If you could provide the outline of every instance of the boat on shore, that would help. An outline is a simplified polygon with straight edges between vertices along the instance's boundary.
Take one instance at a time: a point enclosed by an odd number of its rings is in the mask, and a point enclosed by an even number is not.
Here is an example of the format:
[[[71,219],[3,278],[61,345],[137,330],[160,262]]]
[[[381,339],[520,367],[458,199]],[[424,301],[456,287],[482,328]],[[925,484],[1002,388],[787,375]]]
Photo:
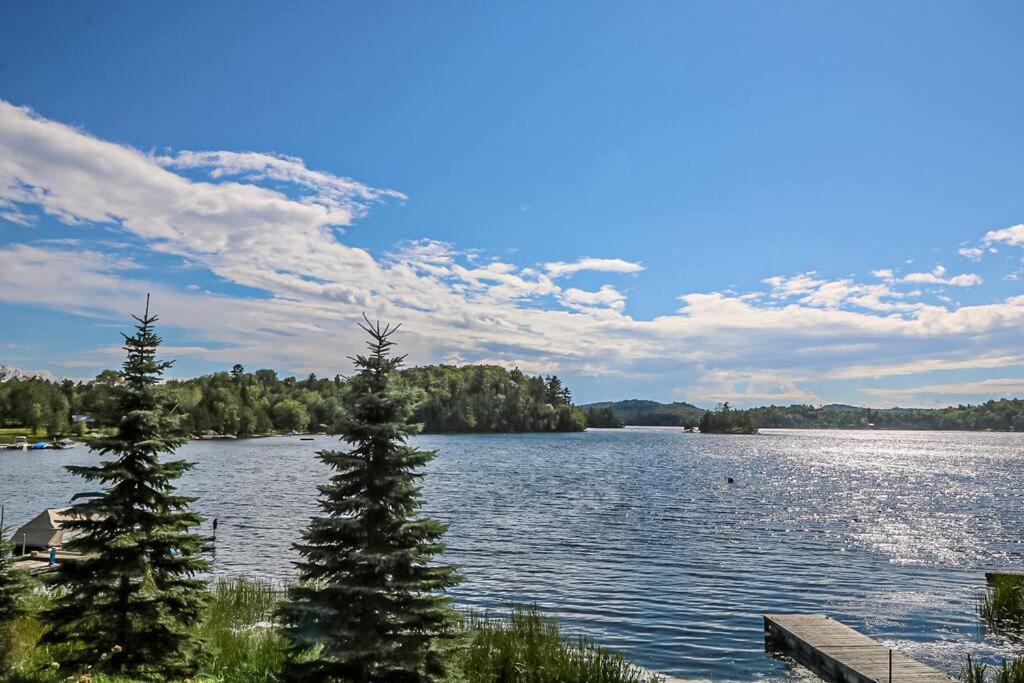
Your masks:
[[[53,441],[40,441],[32,443],[28,442],[27,437],[21,436],[17,436],[13,444],[0,444],[0,450],[63,450],[73,448],[81,445],[80,443],[68,438],[63,438]]]

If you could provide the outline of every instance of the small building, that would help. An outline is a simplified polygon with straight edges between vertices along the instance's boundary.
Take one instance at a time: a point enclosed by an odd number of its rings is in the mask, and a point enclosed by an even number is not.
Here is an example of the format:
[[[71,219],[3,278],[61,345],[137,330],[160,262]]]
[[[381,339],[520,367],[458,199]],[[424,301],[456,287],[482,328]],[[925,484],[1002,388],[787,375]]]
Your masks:
[[[65,521],[74,518],[73,508],[50,508],[45,510],[16,531],[11,540],[17,553],[28,552],[35,550],[47,550],[51,547],[61,549],[66,539],[63,525]]]

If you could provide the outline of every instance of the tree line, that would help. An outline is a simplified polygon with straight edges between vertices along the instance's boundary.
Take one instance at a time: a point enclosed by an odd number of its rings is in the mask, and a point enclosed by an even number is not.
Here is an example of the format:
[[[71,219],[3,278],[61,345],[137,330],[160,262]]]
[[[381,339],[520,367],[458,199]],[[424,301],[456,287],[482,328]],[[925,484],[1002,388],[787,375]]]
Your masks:
[[[999,399],[976,405],[960,405],[941,408],[899,408],[877,409],[835,404],[821,406],[803,405],[778,406],[774,405],[744,409],[731,408],[732,419],[748,418],[753,425],[768,428],[865,429],[951,430],[970,431],[1024,431],[1024,399]],[[617,420],[627,425],[698,427],[708,411],[686,403],[664,404],[652,401],[629,400],[590,404],[581,406],[587,415],[600,413],[606,417],[609,410]]]
[[[701,418],[699,424],[699,429],[701,433],[709,434],[713,433],[722,434],[756,434],[758,430],[758,425],[750,411],[734,410],[728,402],[724,402],[713,411],[706,411]]]
[[[573,405],[571,392],[557,376],[528,376],[519,370],[487,365],[435,365],[401,370],[396,376],[416,391],[417,402],[412,420],[423,424],[426,432],[536,432],[579,431],[586,427],[585,414]],[[342,399],[348,380],[337,374],[333,377],[279,378],[276,372],[265,368],[248,373],[241,364],[228,370],[194,378],[162,382],[157,389],[181,418],[181,429],[187,434],[215,433],[242,437],[292,431],[333,431],[344,417]],[[107,369],[88,382],[15,376],[0,369],[0,425],[28,427],[35,433],[45,431],[51,435],[81,432],[84,428],[83,415],[97,427],[113,427],[119,418],[115,396],[124,381],[122,373]]]
[[[780,428],[894,429],[976,431],[1024,431],[1024,399],[999,399],[976,405],[960,405],[934,409],[912,408],[876,409],[842,405],[828,405],[817,407],[807,405],[773,406],[755,408],[747,410],[762,426]]]

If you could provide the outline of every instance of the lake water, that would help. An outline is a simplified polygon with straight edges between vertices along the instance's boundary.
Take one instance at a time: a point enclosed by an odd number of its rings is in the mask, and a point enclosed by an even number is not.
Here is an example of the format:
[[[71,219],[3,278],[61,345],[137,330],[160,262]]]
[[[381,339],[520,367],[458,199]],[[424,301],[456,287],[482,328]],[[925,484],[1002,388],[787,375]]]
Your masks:
[[[1012,652],[1007,644],[979,635],[975,607],[985,568],[1024,568],[1022,493],[1024,489],[1024,434],[768,430],[757,436],[694,435],[666,427],[546,435],[420,436],[413,443],[440,451],[424,482],[425,510],[449,524],[447,560],[459,565],[467,580],[454,593],[459,605],[495,609],[511,601],[533,603],[559,616],[570,631],[587,635],[651,669],[684,679],[785,680],[807,676],[798,667],[764,653],[762,613],[825,612],[926,663],[957,674],[967,651],[987,661]],[[197,511],[220,522],[214,567],[215,573],[285,579],[293,576],[291,544],[315,508],[315,487],[327,472],[313,452],[338,442],[325,436],[310,442],[286,437],[243,441],[192,442],[179,452],[199,466],[182,481],[181,490],[199,497]],[[61,506],[83,486],[62,471],[65,464],[95,462],[95,456],[82,448],[66,451],[0,452],[0,496],[9,524],[19,525],[47,506]]]

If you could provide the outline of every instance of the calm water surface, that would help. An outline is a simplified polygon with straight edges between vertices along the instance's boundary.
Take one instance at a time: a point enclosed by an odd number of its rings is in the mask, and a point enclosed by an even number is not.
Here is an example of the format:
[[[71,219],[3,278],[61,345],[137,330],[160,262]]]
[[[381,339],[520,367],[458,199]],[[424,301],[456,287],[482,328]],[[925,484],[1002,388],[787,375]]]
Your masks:
[[[415,444],[440,451],[424,482],[425,510],[449,524],[447,560],[458,564],[467,580],[454,593],[460,605],[496,609],[511,601],[535,603],[560,617],[571,631],[588,635],[645,666],[683,679],[793,680],[807,675],[764,651],[761,614],[776,612],[826,612],[922,661],[957,674],[966,651],[988,660],[1011,652],[1007,644],[979,635],[975,610],[985,568],[1023,567],[1021,490],[1024,486],[1024,434],[903,432],[771,431],[751,437],[686,434],[675,429],[641,428],[552,435],[420,436]],[[326,436],[311,442],[286,437],[244,441],[190,443],[179,452],[199,466],[182,481],[182,491],[201,497],[196,507],[204,516],[221,520],[214,569],[219,574],[286,579],[293,576],[291,545],[315,508],[314,487],[326,474],[313,451],[337,443]],[[65,464],[95,462],[95,455],[78,450],[0,454],[0,498],[11,524],[23,523],[47,506],[60,506],[84,486],[62,471]]]

